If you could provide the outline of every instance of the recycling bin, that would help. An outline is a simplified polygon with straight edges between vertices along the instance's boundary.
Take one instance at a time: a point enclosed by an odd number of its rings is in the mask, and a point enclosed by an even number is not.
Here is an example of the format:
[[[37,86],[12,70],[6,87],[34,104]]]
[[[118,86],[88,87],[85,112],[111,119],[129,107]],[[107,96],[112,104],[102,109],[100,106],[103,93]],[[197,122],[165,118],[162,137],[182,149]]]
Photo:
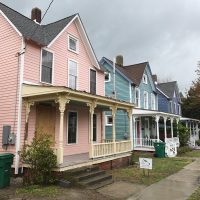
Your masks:
[[[154,142],[155,153],[156,157],[160,158],[164,158],[165,156],[165,143],[163,142]]]

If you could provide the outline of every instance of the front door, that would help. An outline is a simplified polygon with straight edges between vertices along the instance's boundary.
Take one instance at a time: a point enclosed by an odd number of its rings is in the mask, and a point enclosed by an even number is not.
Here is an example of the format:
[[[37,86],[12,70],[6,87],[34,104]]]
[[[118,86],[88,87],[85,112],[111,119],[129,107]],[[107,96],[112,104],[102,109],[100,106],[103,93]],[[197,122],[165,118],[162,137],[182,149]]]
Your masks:
[[[145,138],[147,138],[145,139],[150,138],[149,129],[149,118],[145,118]]]
[[[36,106],[36,137],[40,134],[45,134],[49,135],[52,139],[52,141],[55,141],[55,107],[54,107],[50,104],[40,104]]]

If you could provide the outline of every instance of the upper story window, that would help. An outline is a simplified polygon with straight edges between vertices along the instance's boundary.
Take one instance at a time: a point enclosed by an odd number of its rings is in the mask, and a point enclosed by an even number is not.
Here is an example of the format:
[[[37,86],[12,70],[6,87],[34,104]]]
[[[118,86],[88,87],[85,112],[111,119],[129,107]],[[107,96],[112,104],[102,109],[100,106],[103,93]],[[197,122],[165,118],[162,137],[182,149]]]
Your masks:
[[[176,103],[174,101],[174,112],[176,115]]]
[[[77,62],[70,60],[69,59],[68,66],[69,67],[68,74],[68,82],[69,80],[68,86],[73,89],[77,89]]]
[[[90,93],[92,94],[96,94],[96,71],[91,69],[90,72]]]
[[[143,83],[147,84],[147,75],[145,73],[143,76]]]
[[[140,91],[137,87],[135,90],[135,101],[136,107],[140,107]]]
[[[109,72],[105,72],[105,82],[110,82],[111,79],[110,74]]]
[[[151,108],[152,110],[156,110],[156,99],[155,94],[151,93]]]
[[[43,49],[42,52],[42,62],[41,77],[41,82],[50,83],[51,85],[52,81],[52,74],[53,58],[53,53],[52,53],[48,51]]]
[[[113,119],[111,115],[107,115],[105,116],[106,118],[106,126],[112,126],[113,123]]]
[[[144,95],[144,109],[148,109],[148,94],[145,90]]]
[[[170,101],[170,112],[173,113],[173,108],[172,101]]]
[[[68,37],[68,49],[73,52],[78,53],[79,49],[77,48],[79,48],[78,43],[78,39],[70,35]]]

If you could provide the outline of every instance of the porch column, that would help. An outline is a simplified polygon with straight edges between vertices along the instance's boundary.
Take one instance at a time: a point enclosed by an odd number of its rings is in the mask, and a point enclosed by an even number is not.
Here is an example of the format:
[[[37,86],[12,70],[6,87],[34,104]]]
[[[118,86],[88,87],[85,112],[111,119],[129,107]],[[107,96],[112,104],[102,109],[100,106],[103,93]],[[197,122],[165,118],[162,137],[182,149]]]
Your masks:
[[[28,123],[29,115],[31,108],[31,106],[35,105],[33,104],[35,103],[27,100],[25,102],[25,109],[26,107],[25,116],[25,131],[24,142],[25,146],[27,144],[28,136]]]
[[[178,127],[179,122],[179,118],[176,118],[177,128],[177,137],[179,137],[179,125]]]
[[[136,117],[133,117],[133,149],[136,145]]]
[[[113,123],[112,128],[112,133],[113,147],[113,153],[116,153],[116,129],[115,125],[116,127],[115,123],[116,119],[115,121],[116,118],[117,106],[113,106],[109,108],[112,110],[112,119]]]
[[[126,112],[128,112],[129,122],[130,137],[131,145],[131,150],[133,150],[133,126],[132,113],[132,109],[131,109]]]
[[[165,140],[166,142],[167,135],[167,131],[166,127],[167,117],[163,117],[164,119],[164,134]]]
[[[155,117],[156,122],[157,134],[157,140],[161,139],[159,137],[159,122],[160,116],[156,115],[156,119]]]
[[[93,155],[94,150],[93,152],[93,120],[94,110],[96,106],[96,102],[89,102],[88,101],[87,106],[89,106],[90,117],[89,124],[89,130],[90,138],[89,136],[90,140],[90,148],[89,157],[91,158],[95,157]]]
[[[192,134],[191,120],[190,123],[190,138]]]
[[[171,138],[173,138],[173,118],[170,118],[171,126]]]
[[[64,157],[63,148],[63,134],[64,130],[63,132],[64,126],[64,116],[65,108],[66,104],[70,102],[70,101],[65,95],[61,95],[54,101],[57,103],[59,103],[60,118],[59,133],[59,141],[57,153],[57,160],[58,164],[62,164],[63,162],[63,155]]]

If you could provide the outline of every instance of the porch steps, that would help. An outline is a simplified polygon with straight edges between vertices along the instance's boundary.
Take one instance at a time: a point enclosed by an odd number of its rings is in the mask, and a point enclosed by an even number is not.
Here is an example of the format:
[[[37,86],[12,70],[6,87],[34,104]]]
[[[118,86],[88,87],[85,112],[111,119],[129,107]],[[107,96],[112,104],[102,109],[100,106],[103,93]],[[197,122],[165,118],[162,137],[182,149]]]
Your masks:
[[[97,189],[106,185],[113,183],[112,176],[113,175],[110,175],[106,174],[106,171],[98,169],[100,168],[96,166],[95,167],[85,168],[83,168],[79,170],[74,171],[73,174],[74,178],[77,180],[78,184],[82,185],[82,186],[87,188],[90,189]]]

